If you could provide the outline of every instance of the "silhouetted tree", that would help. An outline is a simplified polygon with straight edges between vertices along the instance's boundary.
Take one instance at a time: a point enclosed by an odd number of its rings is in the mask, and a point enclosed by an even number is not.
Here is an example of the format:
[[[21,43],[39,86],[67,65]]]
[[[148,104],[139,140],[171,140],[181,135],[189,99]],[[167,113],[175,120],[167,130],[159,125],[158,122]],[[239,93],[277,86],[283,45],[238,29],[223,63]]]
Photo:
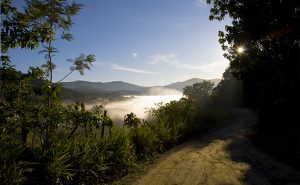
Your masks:
[[[243,98],[242,81],[237,79],[231,74],[230,69],[227,68],[223,74],[223,78],[219,84],[213,89],[213,102],[220,105],[233,106],[242,106],[243,104]]]
[[[45,43],[50,41],[47,33],[52,31],[46,24],[33,24],[33,22],[36,18],[29,15],[27,11],[22,11],[18,9],[12,5],[11,0],[2,0],[1,3],[1,51],[2,53],[1,58],[2,62],[9,62],[8,50],[12,48],[16,48],[18,47],[31,49],[35,49],[39,47],[40,43]]]
[[[298,167],[300,167],[295,164],[300,163],[300,134],[299,105],[297,100],[299,100],[300,68],[300,2],[297,0],[224,0],[208,0],[207,2],[212,4],[210,19],[222,20],[227,14],[232,20],[232,25],[227,25],[224,32],[219,32],[220,37],[219,41],[226,52],[225,56],[230,62],[230,70],[234,76],[243,80],[244,98],[246,104],[254,109],[258,114],[259,123],[257,127],[256,139],[266,149],[271,151],[284,160]]]
[[[125,126],[129,128],[137,129],[137,128],[141,122],[142,121],[138,118],[137,117],[133,112],[130,113],[125,115],[124,118],[124,126]]]
[[[212,90],[214,86],[214,84],[213,82],[204,80],[203,82],[196,83],[191,86],[186,86],[183,90],[183,95],[184,95],[190,100],[198,103],[202,105],[206,105],[205,104],[212,93]]]

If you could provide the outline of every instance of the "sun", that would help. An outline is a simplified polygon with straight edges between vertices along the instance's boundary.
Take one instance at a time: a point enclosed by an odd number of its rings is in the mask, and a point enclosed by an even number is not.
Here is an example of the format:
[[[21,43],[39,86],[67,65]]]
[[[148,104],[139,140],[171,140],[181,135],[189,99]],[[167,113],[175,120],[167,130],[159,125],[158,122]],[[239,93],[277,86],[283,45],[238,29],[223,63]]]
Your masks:
[[[245,51],[244,47],[238,47],[237,50],[238,53],[243,53]]]

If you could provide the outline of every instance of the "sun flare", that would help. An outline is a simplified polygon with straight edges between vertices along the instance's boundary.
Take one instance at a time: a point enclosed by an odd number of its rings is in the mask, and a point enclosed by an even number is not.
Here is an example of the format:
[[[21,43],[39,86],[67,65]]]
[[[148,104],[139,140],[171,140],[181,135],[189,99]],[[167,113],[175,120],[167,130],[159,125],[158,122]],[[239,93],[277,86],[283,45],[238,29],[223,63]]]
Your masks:
[[[237,52],[239,53],[243,53],[245,51],[244,47],[238,47]]]

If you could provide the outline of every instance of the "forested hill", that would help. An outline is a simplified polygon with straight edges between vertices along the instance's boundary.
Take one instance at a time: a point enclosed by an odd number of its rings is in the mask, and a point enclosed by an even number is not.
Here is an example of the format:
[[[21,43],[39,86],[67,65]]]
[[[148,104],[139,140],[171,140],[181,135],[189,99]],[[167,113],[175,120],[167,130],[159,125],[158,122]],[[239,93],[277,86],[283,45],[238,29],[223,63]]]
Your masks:
[[[203,82],[204,79],[192,78],[193,79],[185,80],[187,81],[173,83],[165,86],[164,87],[178,90],[182,91],[184,87],[194,85],[192,84]],[[211,79],[207,80],[210,81],[214,83],[216,85],[222,80],[220,79],[216,78],[215,79]]]
[[[81,92],[92,91],[131,91],[142,92],[146,90],[148,88],[140,86],[124,82],[120,81],[116,81],[104,83],[100,82],[79,81],[73,81],[75,82],[66,82],[62,83],[63,87]]]
[[[146,87],[133,84],[121,81],[105,82],[104,83],[100,82],[79,81],[76,81],[72,82],[64,82],[62,83],[63,87],[69,89],[80,92],[94,92],[109,91],[113,92],[120,91],[127,92],[125,91],[130,91],[138,93],[140,93],[148,91],[148,90],[153,87]],[[174,89],[182,91],[184,87],[192,85],[196,83],[202,82],[204,79],[193,78],[182,82],[178,82],[166,85],[161,87],[170,89]],[[221,79],[209,79],[208,81],[214,82],[215,85],[219,83]]]

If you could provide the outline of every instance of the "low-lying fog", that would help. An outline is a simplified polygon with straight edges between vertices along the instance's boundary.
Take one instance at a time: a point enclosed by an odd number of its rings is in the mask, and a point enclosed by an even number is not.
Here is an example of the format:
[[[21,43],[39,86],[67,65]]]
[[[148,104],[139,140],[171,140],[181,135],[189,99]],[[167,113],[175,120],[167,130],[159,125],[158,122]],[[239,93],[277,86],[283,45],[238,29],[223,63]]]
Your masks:
[[[108,103],[105,107],[109,114],[113,119],[123,119],[125,114],[127,114],[131,112],[133,112],[140,118],[144,118],[145,116],[145,112],[150,109],[148,108],[154,107],[156,103],[161,103],[159,102],[167,103],[173,100],[178,100],[183,96],[181,95],[150,95],[146,96],[135,96],[127,100],[116,102],[114,102]]]
[[[105,107],[105,108],[108,112],[108,114],[113,120],[118,122],[123,121],[125,115],[132,112],[136,114],[138,118],[142,118],[141,119],[145,118],[146,113],[151,107],[155,107],[155,104],[162,102],[163,103],[167,103],[173,100],[178,100],[183,97],[182,96],[182,92],[175,90],[171,89],[167,89],[159,87],[154,87],[156,88],[152,88],[144,95],[123,96],[128,99],[117,101],[109,102],[103,106]],[[95,104],[86,105],[89,108],[98,103],[95,102]]]

